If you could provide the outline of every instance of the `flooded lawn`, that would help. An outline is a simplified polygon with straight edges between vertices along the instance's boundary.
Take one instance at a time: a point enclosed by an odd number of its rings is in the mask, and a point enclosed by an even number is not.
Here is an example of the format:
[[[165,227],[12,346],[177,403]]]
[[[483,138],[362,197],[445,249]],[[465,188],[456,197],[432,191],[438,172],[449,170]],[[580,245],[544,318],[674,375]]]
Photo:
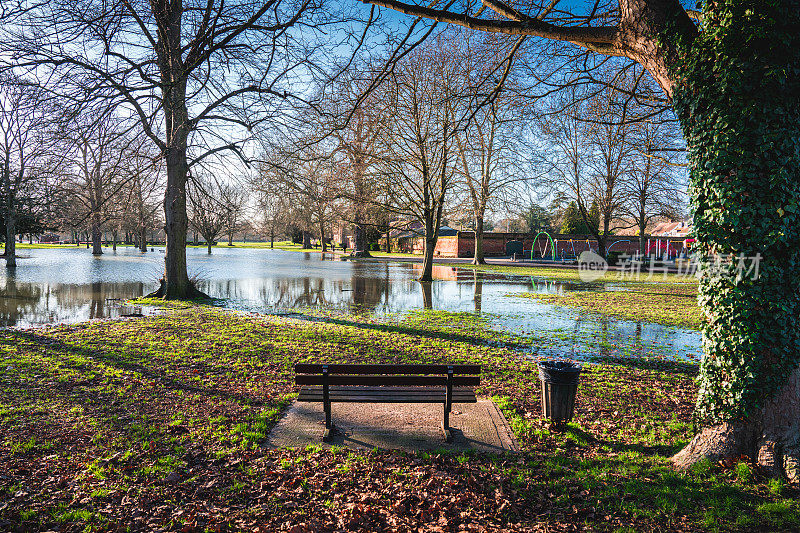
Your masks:
[[[670,360],[696,361],[700,354],[700,334],[695,329],[617,318],[557,304],[560,299],[551,297],[590,291],[601,297],[604,292],[627,291],[625,284],[613,283],[580,284],[536,277],[483,272],[447,266],[435,266],[435,283],[423,285],[415,281],[420,265],[407,263],[356,261],[323,258],[320,254],[220,247],[209,256],[203,248],[188,249],[189,274],[199,279],[200,288],[228,308],[255,313],[356,314],[378,321],[395,320],[415,310],[428,309],[481,316],[488,330],[498,332],[497,339],[487,338],[485,342],[512,342],[537,357],[566,357],[576,359],[604,357],[641,357]],[[22,250],[16,272],[0,271],[0,326],[25,327],[156,312],[152,308],[126,305],[126,301],[154,291],[163,265],[163,249],[145,253],[126,247],[94,258],[85,248]]]

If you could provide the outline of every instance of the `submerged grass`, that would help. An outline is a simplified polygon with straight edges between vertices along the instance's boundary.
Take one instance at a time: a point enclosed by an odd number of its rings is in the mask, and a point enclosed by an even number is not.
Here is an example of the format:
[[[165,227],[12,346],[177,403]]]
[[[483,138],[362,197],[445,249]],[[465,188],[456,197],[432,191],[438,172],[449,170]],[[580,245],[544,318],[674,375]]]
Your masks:
[[[696,388],[690,373],[659,367],[641,368],[634,359],[587,366],[582,377],[575,421],[559,433],[540,420],[540,397],[535,365],[507,346],[493,346],[483,318],[468,313],[418,312],[395,322],[375,323],[361,316],[256,317],[198,305],[172,306],[162,315],[129,320],[95,322],[37,330],[1,330],[0,338],[0,529],[81,531],[167,529],[194,531],[293,529],[297,531],[442,529],[531,530],[795,530],[800,516],[797,494],[743,463],[729,470],[707,463],[686,474],[675,472],[667,461],[692,435],[690,420]],[[469,362],[483,365],[481,395],[494,398],[507,416],[524,449],[520,455],[376,452],[366,453],[324,448],[270,450],[262,447],[267,434],[296,391],[292,367],[296,361],[361,362]]]
[[[476,270],[480,272],[492,272],[528,276],[550,280],[555,280],[582,283],[578,269],[572,266],[517,266],[492,264],[476,265],[465,263],[440,263],[447,266],[466,269]],[[594,283],[610,282],[630,284],[645,283],[651,282],[656,283],[684,284],[697,285],[697,278],[690,276],[680,275],[673,273],[651,273],[643,271],[638,275],[631,275],[618,270],[609,270]]]
[[[557,305],[583,309],[595,313],[631,320],[649,322],[695,329],[700,329],[702,314],[697,302],[697,286],[693,284],[648,283],[629,283],[624,286],[624,290],[598,290],[586,291],[564,290],[563,294],[544,294],[526,293],[516,294],[512,296],[530,298]]]

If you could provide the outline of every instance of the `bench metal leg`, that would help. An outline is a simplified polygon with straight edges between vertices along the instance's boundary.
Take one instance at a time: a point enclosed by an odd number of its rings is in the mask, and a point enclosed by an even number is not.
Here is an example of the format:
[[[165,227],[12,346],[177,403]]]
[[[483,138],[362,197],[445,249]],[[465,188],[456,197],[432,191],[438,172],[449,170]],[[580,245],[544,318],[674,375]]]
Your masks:
[[[333,440],[333,434],[335,427],[332,422],[331,417],[331,404],[329,400],[324,402],[325,422],[325,430],[323,434],[323,442],[329,442]]]
[[[446,394],[444,406],[444,415],[442,428],[446,442],[452,442],[452,435],[449,424],[449,418],[452,405],[452,398],[453,388],[452,384],[453,380],[453,366],[448,367],[447,379]]]
[[[325,430],[322,437],[323,442],[329,442],[333,440],[334,427],[331,420],[331,403],[330,399],[328,378],[329,374],[327,365],[323,365],[323,404],[325,416]]]

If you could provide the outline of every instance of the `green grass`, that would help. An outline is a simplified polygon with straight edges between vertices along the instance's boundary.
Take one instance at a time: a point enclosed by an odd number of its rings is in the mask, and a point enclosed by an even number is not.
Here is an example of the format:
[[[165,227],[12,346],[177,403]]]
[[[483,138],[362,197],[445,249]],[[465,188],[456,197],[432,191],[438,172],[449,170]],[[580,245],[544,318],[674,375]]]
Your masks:
[[[691,417],[696,389],[691,373],[653,365],[588,365],[582,375],[575,419],[561,432],[541,421],[539,386],[535,365],[509,346],[497,343],[484,317],[469,314],[422,311],[381,323],[365,316],[319,314],[313,318],[253,317],[201,305],[172,305],[161,315],[134,320],[97,322],[26,331],[0,330],[0,502],[0,523],[17,530],[136,530],[151,529],[232,530],[278,529],[284,524],[306,523],[308,530],[433,529],[444,516],[454,530],[462,525],[507,530],[575,528],[608,531],[675,530],[794,531],[800,515],[797,493],[742,462],[728,469],[708,462],[687,473],[674,472],[667,459],[692,436]],[[270,450],[263,446],[270,429],[297,391],[291,366],[298,361],[361,362],[466,362],[482,364],[481,396],[494,398],[506,415],[523,448],[519,455],[377,452],[366,453],[313,446],[303,449]]]

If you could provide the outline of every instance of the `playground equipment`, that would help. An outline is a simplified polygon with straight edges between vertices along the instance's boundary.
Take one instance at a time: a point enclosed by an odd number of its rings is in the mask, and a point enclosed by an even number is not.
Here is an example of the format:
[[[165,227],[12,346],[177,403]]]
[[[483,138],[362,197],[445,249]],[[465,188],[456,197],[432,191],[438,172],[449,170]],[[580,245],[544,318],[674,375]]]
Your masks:
[[[550,244],[550,249],[551,253],[550,257],[551,261],[556,259],[556,246],[552,238],[548,233],[544,231],[540,231],[536,236],[533,241],[531,245],[531,260],[535,259],[534,258],[534,253],[536,245],[538,239],[541,235],[545,235],[547,237],[547,241],[545,241],[544,247],[541,253],[541,260],[546,258],[547,245]]]
[[[682,240],[658,239],[647,239],[646,255],[651,255],[654,248],[656,257],[662,257],[667,260],[678,257],[679,253],[677,245],[680,245],[682,251],[687,248],[686,241]]]
[[[628,240],[617,240],[608,246],[607,251],[608,252],[610,252],[613,246],[620,243],[628,243],[632,241]]]

